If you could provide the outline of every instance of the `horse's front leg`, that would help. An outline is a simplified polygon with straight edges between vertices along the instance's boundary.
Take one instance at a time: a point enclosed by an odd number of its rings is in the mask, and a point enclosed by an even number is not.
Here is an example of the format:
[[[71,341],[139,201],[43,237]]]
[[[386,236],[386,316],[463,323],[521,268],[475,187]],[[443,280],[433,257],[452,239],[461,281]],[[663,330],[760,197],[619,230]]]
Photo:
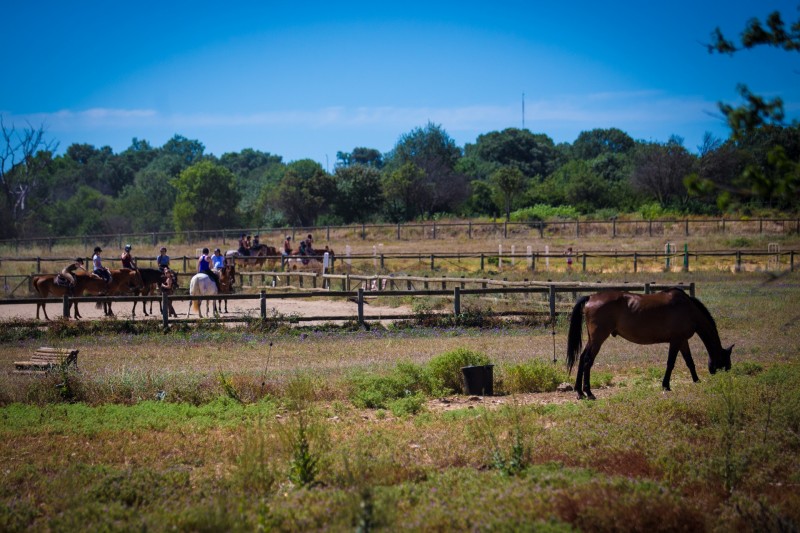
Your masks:
[[[671,374],[674,368],[677,356],[679,350],[679,346],[676,342],[671,342],[669,346],[669,350],[667,364],[665,374],[662,383],[662,388],[666,391],[671,391],[670,384]]]
[[[682,343],[679,350],[691,374],[692,378],[695,383],[699,382],[700,380],[696,371],[695,365],[692,357],[689,345],[688,339]]]

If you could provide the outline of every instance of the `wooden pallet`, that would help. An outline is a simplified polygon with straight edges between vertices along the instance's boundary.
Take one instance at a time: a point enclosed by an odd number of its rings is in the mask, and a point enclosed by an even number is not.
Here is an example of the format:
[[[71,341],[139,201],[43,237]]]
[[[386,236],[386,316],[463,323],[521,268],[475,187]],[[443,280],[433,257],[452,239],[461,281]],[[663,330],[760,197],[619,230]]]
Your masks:
[[[15,373],[22,374],[43,374],[55,369],[66,369],[73,366],[77,369],[77,363],[78,349],[72,349],[40,347],[34,353],[29,361],[18,361],[14,362],[15,368]]]

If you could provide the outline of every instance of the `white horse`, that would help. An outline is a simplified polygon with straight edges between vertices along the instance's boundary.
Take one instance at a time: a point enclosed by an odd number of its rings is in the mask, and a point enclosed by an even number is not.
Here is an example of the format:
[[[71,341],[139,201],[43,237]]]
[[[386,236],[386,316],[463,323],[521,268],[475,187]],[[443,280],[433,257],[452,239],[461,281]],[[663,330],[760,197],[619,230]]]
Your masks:
[[[218,291],[217,286],[211,278],[207,275],[202,273],[198,273],[191,278],[189,289],[189,295],[196,296],[217,295]],[[187,317],[187,319],[193,309],[197,312],[200,318],[202,318],[201,308],[199,300],[192,300]],[[216,317],[218,314],[216,299],[215,298],[213,301],[213,312]],[[208,300],[206,300],[206,311],[208,317],[209,315],[209,307]]]

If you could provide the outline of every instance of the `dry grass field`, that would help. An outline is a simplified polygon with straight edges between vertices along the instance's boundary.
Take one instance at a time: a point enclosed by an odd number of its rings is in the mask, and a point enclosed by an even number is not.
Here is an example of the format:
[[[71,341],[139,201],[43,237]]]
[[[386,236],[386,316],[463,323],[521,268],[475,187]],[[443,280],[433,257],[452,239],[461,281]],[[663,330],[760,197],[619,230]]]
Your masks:
[[[565,380],[566,321],[559,319],[553,336],[548,326],[487,321],[480,327],[454,321],[436,327],[425,321],[424,311],[440,304],[433,299],[383,298],[374,305],[408,305],[420,319],[392,326],[293,326],[251,323],[236,327],[186,326],[167,332],[135,329],[126,319],[76,324],[55,323],[46,330],[7,320],[0,332],[0,530],[135,530],[225,531],[265,529],[293,531],[409,530],[606,531],[793,531],[800,525],[800,471],[796,459],[800,443],[800,273],[732,272],[724,265],[687,273],[653,271],[636,274],[617,272],[566,273],[555,265],[544,275],[555,280],[696,282],[698,295],[716,319],[724,346],[735,343],[732,371],[712,376],[705,369],[706,351],[697,337],[690,342],[702,381],[694,385],[682,360],[677,364],[669,394],[659,389],[666,359],[666,345],[638,346],[617,338],[607,341],[595,364],[597,402],[578,402],[572,392],[555,392],[555,385]],[[463,353],[486,358],[494,365],[496,397],[469,397],[444,387],[442,364],[462,361]],[[24,360],[40,345],[79,348],[78,371],[54,372],[46,377],[12,374],[13,361]],[[430,241],[382,243],[385,251],[413,248],[421,253],[489,251],[498,241],[455,238]],[[595,239],[546,241],[552,249],[663,248],[663,241]],[[713,236],[690,242],[690,249],[730,249],[729,236]],[[502,307],[503,301],[465,300],[473,320],[484,309]],[[377,240],[351,244],[354,252],[370,253]],[[748,237],[752,249],[766,249],[767,239]],[[518,272],[492,272],[495,276],[532,277],[521,268]],[[797,248],[797,235],[781,240],[784,249]],[[471,275],[457,263],[446,271]],[[399,270],[419,273],[410,263]]]

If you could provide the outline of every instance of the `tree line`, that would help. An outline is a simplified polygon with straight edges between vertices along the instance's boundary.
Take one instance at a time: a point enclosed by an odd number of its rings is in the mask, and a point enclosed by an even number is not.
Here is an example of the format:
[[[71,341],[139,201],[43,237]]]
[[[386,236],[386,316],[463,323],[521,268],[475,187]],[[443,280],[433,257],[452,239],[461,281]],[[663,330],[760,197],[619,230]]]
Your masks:
[[[607,217],[638,210],[645,217],[670,212],[716,214],[731,208],[748,209],[761,206],[796,210],[799,201],[796,189],[784,186],[788,163],[800,160],[800,127],[766,124],[749,133],[723,140],[707,134],[695,153],[687,149],[680,138],[672,137],[665,143],[638,141],[617,128],[585,130],[571,143],[556,144],[547,134],[512,128],[479,135],[475,142],[460,148],[442,127],[431,122],[402,135],[389,153],[359,146],[350,152],[339,152],[332,173],[310,158],[286,163],[281,156],[249,148],[216,156],[207,153],[201,141],[176,135],[159,148],[137,138],[122,152],[86,144],[72,144],[59,156],[43,128],[16,129],[3,123],[4,152],[0,204],[0,236],[7,238],[30,236],[62,236],[98,233],[183,231],[221,228],[332,225],[360,222],[399,222],[445,216],[495,217],[522,220],[554,215]],[[781,147],[782,160],[775,157],[775,147]]]

